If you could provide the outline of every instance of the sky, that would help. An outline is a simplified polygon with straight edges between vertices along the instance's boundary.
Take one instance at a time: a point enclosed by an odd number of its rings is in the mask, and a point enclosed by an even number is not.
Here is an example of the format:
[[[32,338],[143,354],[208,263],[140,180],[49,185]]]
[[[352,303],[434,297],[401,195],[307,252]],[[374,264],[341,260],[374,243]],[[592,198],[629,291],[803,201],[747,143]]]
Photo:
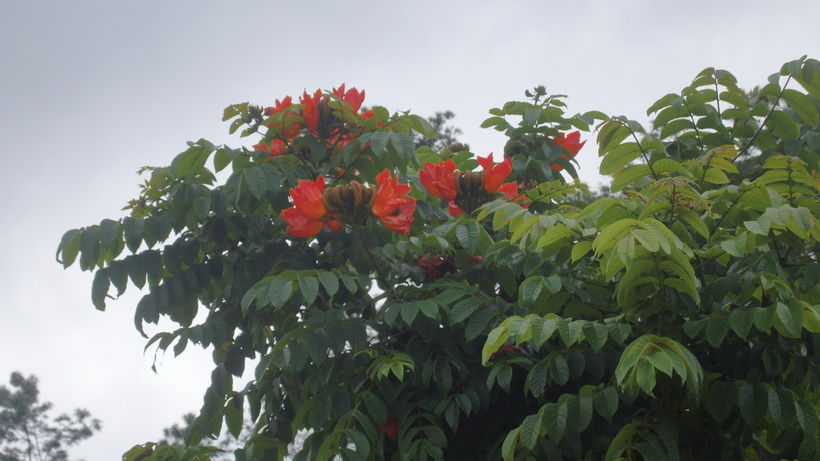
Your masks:
[[[0,346],[0,383],[6,384],[12,370],[39,377],[41,399],[54,402],[57,413],[83,406],[103,422],[103,431],[70,451],[74,457],[90,461],[118,459],[131,445],[161,438],[161,429],[180,421],[182,413],[199,410],[210,373],[210,353],[189,347],[180,358],[161,357],[155,374],[151,369],[153,354],[133,326],[133,312],[140,295],[133,285],[104,312],[95,311],[90,301],[91,274],[56,264],[55,251],[64,231],[126,216],[121,207],[138,195],[139,167],[165,165],[190,142],[202,138],[236,147],[253,145],[253,139],[231,136],[220,115],[227,105],[247,101],[264,106],[289,95],[346,84],[366,91],[366,103],[428,116],[438,111],[452,110],[463,141],[478,155],[503,151],[504,137],[479,126],[491,108],[523,96],[524,90],[543,83],[550,93],[566,94],[569,114],[594,110],[647,122],[646,108],[666,93],[677,93],[703,69],[712,66],[732,71],[744,89],[760,85],[785,62],[807,55],[820,59],[820,1],[700,1],[674,2],[650,0],[505,1],[469,0],[360,1],[156,0],[27,0],[0,2]],[[593,186],[601,181],[593,135],[578,157],[582,179]]]

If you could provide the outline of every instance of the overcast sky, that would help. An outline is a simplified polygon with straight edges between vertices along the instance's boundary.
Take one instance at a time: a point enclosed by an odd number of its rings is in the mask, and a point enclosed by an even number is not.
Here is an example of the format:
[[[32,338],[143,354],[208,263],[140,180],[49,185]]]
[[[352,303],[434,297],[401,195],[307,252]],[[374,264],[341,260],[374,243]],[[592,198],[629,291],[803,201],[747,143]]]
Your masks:
[[[714,66],[732,71],[745,89],[761,84],[785,62],[806,55],[820,59],[820,2],[814,1],[486,1],[305,1],[11,0],[0,3],[0,250],[0,383],[6,383],[12,370],[39,376],[42,399],[53,401],[60,412],[83,406],[103,421],[103,431],[71,452],[90,461],[118,459],[129,446],[161,437],[161,429],[178,421],[183,413],[199,409],[210,374],[210,355],[189,347],[180,359],[165,358],[155,375],[150,368],[152,354],[142,354],[145,342],[132,326],[133,311],[139,295],[133,286],[103,314],[90,305],[91,275],[73,267],[64,271],[53,256],[64,231],[124,216],[121,208],[138,193],[136,170],[145,165],[165,165],[192,140],[203,138],[237,147],[253,142],[228,135],[220,114],[226,105],[246,101],[266,106],[285,96],[344,84],[366,90],[366,103],[426,115],[450,109],[475,154],[503,151],[503,137],[478,127],[490,108],[523,97],[524,90],[543,83],[551,93],[568,94],[569,113],[597,110],[646,122],[645,108],[664,94],[679,91],[703,68]],[[595,141],[578,155],[584,180],[598,182]]]

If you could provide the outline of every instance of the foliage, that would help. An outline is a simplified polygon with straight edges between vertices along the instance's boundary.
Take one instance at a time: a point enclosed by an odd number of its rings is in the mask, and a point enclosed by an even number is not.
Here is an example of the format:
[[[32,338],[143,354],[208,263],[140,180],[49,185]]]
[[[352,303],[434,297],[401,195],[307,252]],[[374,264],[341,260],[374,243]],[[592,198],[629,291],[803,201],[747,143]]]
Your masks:
[[[450,146],[459,142],[457,138],[463,133],[461,129],[455,126],[449,124],[449,121],[455,118],[456,114],[448,110],[443,112],[437,111],[434,115],[427,118],[434,132],[433,136],[429,137],[416,133],[412,134],[416,148],[423,146],[429,147],[436,151],[444,150]]]
[[[90,437],[101,428],[99,420],[92,418],[89,412],[83,409],[76,409],[73,415],[63,414],[52,419],[48,414],[52,407],[50,402],[39,403],[39,392],[36,377],[31,376],[27,378],[17,372],[13,372],[10,377],[10,387],[0,386],[0,460],[7,461],[40,460],[59,461],[68,459],[68,454],[65,449]]]
[[[57,251],[62,263],[96,271],[91,300],[103,310],[112,284],[117,296],[131,283],[149,290],[136,307],[136,328],[168,317],[179,329],[155,333],[146,346],[181,353],[190,342],[213,350],[215,366],[189,445],[223,431],[238,435],[246,403],[256,429],[236,459],[283,459],[298,430],[311,429],[295,460],[469,459],[578,460],[816,459],[818,455],[818,335],[820,331],[819,245],[820,62],[804,58],[788,63],[762,87],[744,93],[728,71],[706,68],[682,92],[665,95],[646,112],[656,117],[650,130],[635,121],[596,112],[567,116],[562,95],[548,95],[543,86],[527,92],[528,99],[493,108],[484,125],[509,137],[499,164],[464,150],[413,148],[412,133],[433,134],[424,118],[377,107],[359,115],[362,93],[340,89],[263,109],[242,103],[228,108],[224,117],[247,136],[264,131],[254,150],[194,142],[167,167],[154,170],[130,216],[67,232]],[[609,194],[591,197],[577,180],[574,156],[590,154],[571,130],[588,132],[594,127],[602,174],[613,177]],[[201,448],[168,447],[161,453],[150,443],[131,451],[131,459],[207,459]],[[383,219],[402,216],[412,198],[415,218],[407,233],[396,231]],[[310,237],[291,236],[282,211],[296,209]],[[233,387],[251,358],[258,363],[246,387]],[[378,216],[374,196],[389,197],[393,211]],[[400,178],[388,195],[376,175]],[[225,183],[218,183],[214,173],[227,169]],[[322,201],[310,197],[322,182]]]
[[[240,434],[237,438],[228,433],[223,433],[213,446],[217,447],[222,452],[216,452],[210,455],[210,459],[216,461],[226,461],[234,458],[232,453],[235,449],[243,447],[253,429],[252,423],[248,420],[244,420]],[[195,425],[197,415],[194,413],[187,413],[182,416],[182,425],[176,424],[163,429],[163,439],[159,440],[157,445],[184,445],[187,437]]]

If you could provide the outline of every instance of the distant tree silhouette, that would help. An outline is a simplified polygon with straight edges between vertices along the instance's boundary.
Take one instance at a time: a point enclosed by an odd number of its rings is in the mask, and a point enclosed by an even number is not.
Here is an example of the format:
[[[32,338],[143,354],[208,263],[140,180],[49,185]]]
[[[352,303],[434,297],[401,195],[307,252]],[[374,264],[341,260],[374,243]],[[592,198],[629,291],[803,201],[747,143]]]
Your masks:
[[[10,387],[0,386],[0,461],[30,461],[34,460],[65,461],[69,459],[65,448],[76,444],[92,436],[101,426],[100,421],[91,417],[90,413],[84,409],[75,409],[73,415],[63,414],[52,419],[48,414],[53,405],[49,402],[39,403],[38,379],[34,376],[25,377],[17,371],[10,376]]]

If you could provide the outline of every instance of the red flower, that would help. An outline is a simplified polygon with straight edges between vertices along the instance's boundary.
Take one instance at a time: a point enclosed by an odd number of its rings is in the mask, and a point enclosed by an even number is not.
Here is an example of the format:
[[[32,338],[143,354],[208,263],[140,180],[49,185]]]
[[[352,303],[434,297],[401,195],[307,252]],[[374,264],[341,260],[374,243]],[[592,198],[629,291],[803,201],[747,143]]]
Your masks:
[[[397,213],[379,218],[383,225],[393,231],[402,234],[409,234],[411,229],[411,225],[414,219],[414,213],[416,204],[415,199],[409,198],[407,203],[404,204],[397,208],[398,212]]]
[[[341,100],[350,104],[353,112],[356,113],[360,108],[365,97],[365,91],[360,92],[355,88],[345,91],[345,84],[343,83],[338,89],[334,88],[332,92],[335,95]]]
[[[302,209],[296,207],[292,207],[282,211],[281,215],[288,223],[287,232],[297,237],[308,238],[316,235],[322,230],[325,225],[323,221],[312,218],[304,213]]]
[[[325,185],[323,177],[319,177],[316,181],[301,180],[297,183],[297,187],[290,190],[290,195],[294,206],[282,211],[281,215],[288,224],[287,232],[297,237],[305,238],[315,236],[326,226],[335,232],[341,230],[342,224],[328,215],[327,210],[324,204],[323,195]]]
[[[322,96],[321,90],[317,90],[312,96],[305,91],[300,99],[300,103],[304,105],[302,112],[302,116],[305,124],[312,134],[316,135],[318,134],[318,130],[320,118],[320,104]]]
[[[508,343],[504,343],[495,353],[490,356],[490,361],[494,361],[500,357],[508,354],[512,352],[517,352],[521,350],[521,348],[515,345]]]
[[[378,424],[377,422],[376,426],[380,429],[384,430],[387,437],[393,440],[397,440],[398,430],[398,423],[397,418],[393,417],[388,417],[384,425]]]
[[[455,272],[457,269],[455,265],[451,260],[443,258],[437,255],[431,255],[430,253],[426,253],[421,257],[416,260],[416,265],[422,269],[427,275],[429,277],[434,280],[440,278],[446,274],[449,273]]]
[[[456,166],[452,160],[449,159],[445,161],[439,161],[437,164],[427,163],[419,173],[419,179],[421,183],[431,195],[448,200],[454,200],[457,194],[456,185],[454,174]]]
[[[398,233],[407,234],[410,232],[410,226],[413,220],[413,214],[415,210],[415,199],[406,196],[412,188],[408,185],[398,183],[398,178],[392,178],[389,171],[386,169],[376,177],[378,185],[375,194],[374,202],[371,209],[372,213],[379,218],[385,227]]]
[[[448,211],[450,215],[454,217],[458,217],[466,213],[465,212],[465,211],[458,206],[454,201],[450,201],[448,204]]]
[[[517,182],[513,181],[502,185],[498,188],[498,192],[502,193],[506,197],[511,201],[517,203],[524,208],[528,208],[530,200],[529,198],[519,192],[519,188]]]
[[[273,139],[269,147],[264,144],[258,144],[253,146],[254,150],[267,151],[269,154],[268,159],[274,156],[282,154],[286,152],[288,148],[287,144],[283,141],[279,139]]]
[[[284,111],[292,106],[292,98],[288,96],[281,101],[276,100],[274,106],[265,108],[265,114],[269,117]],[[292,122],[286,127],[284,127],[284,123],[273,123],[268,125],[272,127],[277,126],[283,127],[282,132],[287,138],[292,139],[299,135],[301,127],[298,122]],[[283,118],[287,119],[290,114],[285,114]]]
[[[304,180],[299,181],[296,188],[290,190],[290,194],[293,201],[294,207],[298,208],[306,215],[314,219],[322,218],[327,212],[322,197],[325,185],[323,177],[319,177],[315,182]]]
[[[491,193],[496,192],[512,170],[511,159],[507,158],[502,162],[498,164],[494,164],[493,159],[493,155],[492,153],[485,157],[475,157],[484,170],[484,188],[486,192]]]
[[[560,133],[558,137],[553,137],[555,144],[564,148],[573,157],[568,157],[561,153],[561,157],[568,160],[575,157],[584,145],[586,141],[580,142],[580,134],[579,130],[574,132],[570,133],[565,137],[564,133]],[[562,171],[564,168],[560,165],[556,163],[552,163],[550,167],[557,171]]]
[[[368,111],[363,112],[360,116],[360,118],[365,119],[375,119],[376,117],[375,112],[371,109],[366,110]],[[377,121],[377,127],[382,127],[384,126],[383,122]],[[367,144],[369,145],[369,141]]]

